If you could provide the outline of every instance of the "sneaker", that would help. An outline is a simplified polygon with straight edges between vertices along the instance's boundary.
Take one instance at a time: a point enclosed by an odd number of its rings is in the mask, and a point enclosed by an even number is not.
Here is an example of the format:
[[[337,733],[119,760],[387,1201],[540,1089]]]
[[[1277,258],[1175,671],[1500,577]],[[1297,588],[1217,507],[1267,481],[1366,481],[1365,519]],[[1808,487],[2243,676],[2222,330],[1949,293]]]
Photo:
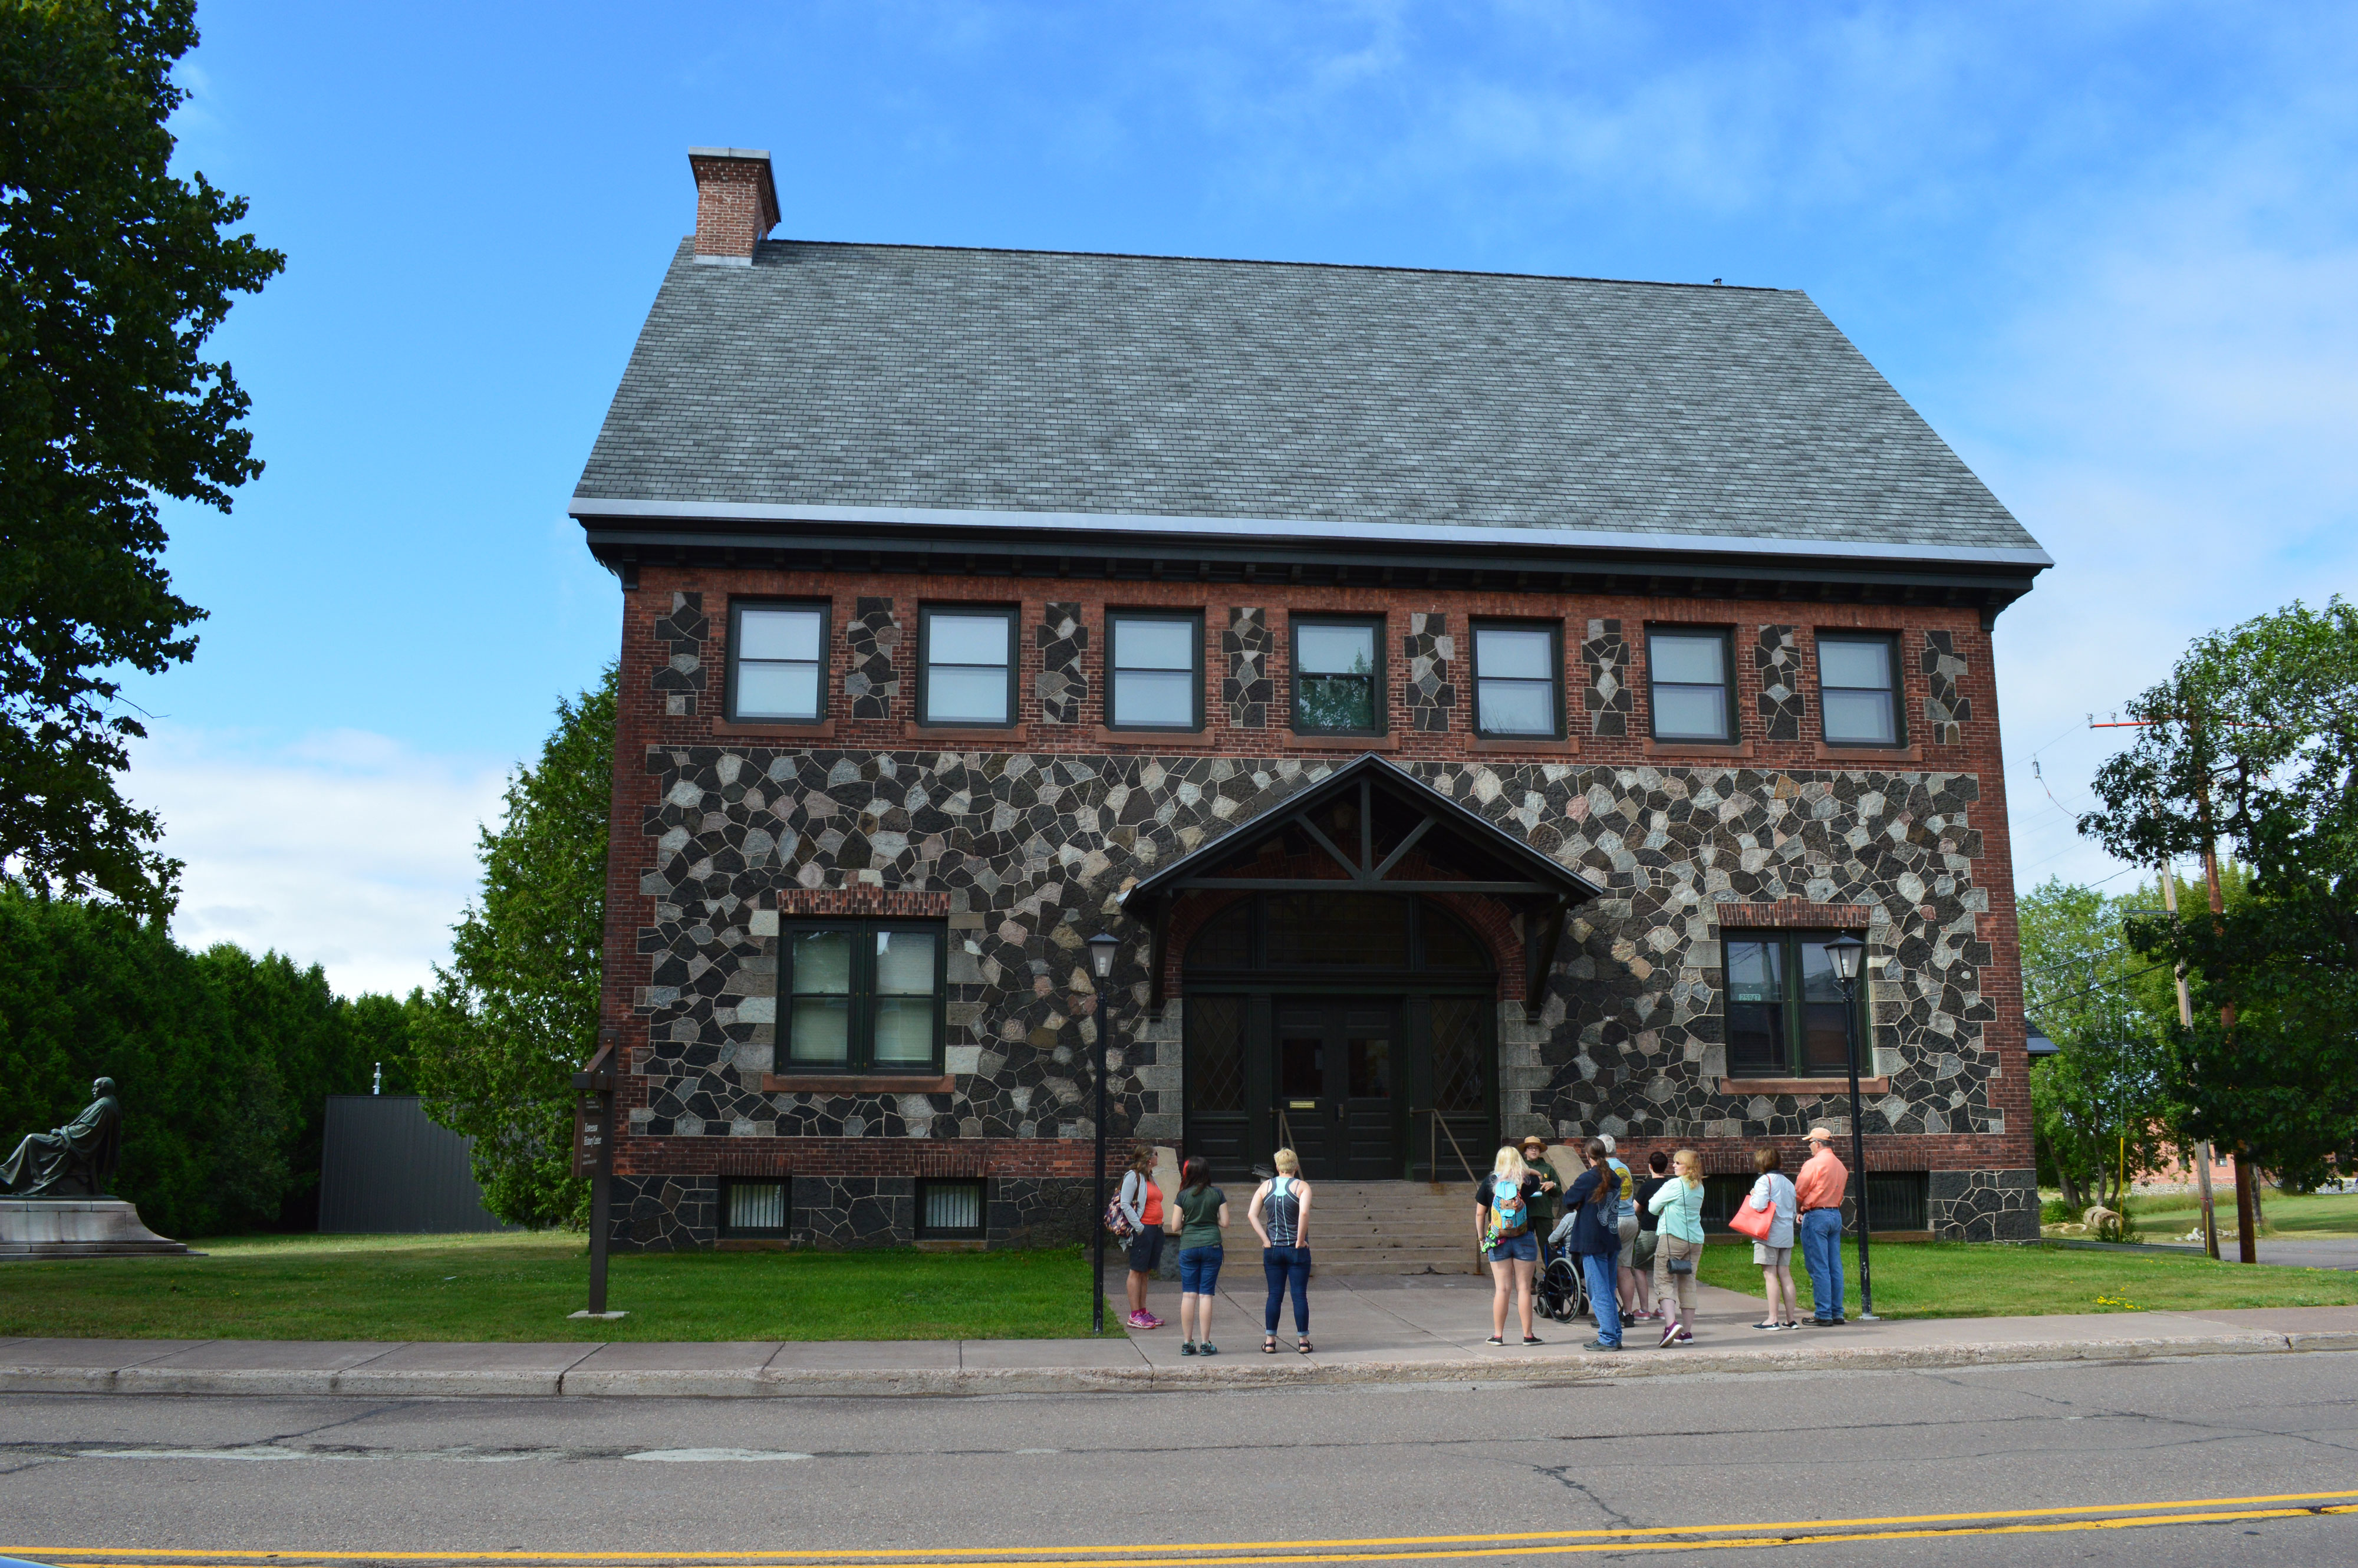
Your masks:
[[[1146,1326],[1151,1329],[1157,1329],[1166,1325],[1166,1321],[1150,1313],[1144,1314]]]
[[[1683,1345],[1693,1343],[1693,1336],[1690,1331],[1681,1328],[1676,1336],[1676,1343]]]
[[[1674,1321],[1665,1325],[1660,1340],[1660,1346],[1669,1346],[1680,1337],[1678,1325]]]
[[[1126,1320],[1126,1326],[1134,1330],[1147,1330],[1159,1326],[1159,1320],[1154,1319],[1147,1312],[1133,1312]]]
[[[1605,1352],[1618,1352],[1623,1348],[1619,1343],[1608,1343],[1600,1338],[1591,1342],[1583,1347],[1588,1350]]]
[[[1198,1354],[1197,1348],[1195,1343],[1191,1341],[1183,1344],[1181,1354],[1184,1356],[1192,1357]]]

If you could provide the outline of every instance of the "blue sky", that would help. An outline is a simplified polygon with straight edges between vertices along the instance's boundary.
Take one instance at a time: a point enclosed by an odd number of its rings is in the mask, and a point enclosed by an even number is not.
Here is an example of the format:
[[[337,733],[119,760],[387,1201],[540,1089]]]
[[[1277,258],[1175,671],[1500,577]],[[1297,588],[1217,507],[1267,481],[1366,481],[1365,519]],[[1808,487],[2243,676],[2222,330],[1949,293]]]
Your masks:
[[[1264,257],[1804,287],[2044,542],[2060,565],[1998,627],[2018,874],[2102,878],[2118,871],[2068,828],[2107,740],[2081,727],[2157,676],[2191,635],[2284,602],[2358,585],[2358,13],[2346,6],[1327,5],[295,5],[211,0],[185,79],[179,164],[253,200],[252,229],[290,263],[215,339],[250,392],[265,475],[230,515],[176,508],[169,563],[183,593],[211,611],[195,664],[131,688],[157,721],[129,788],[164,812],[188,871],[182,937],[279,946],[352,989],[423,981],[471,883],[471,842],[507,767],[537,747],[557,694],[583,686],[616,646],[618,602],[563,507],[666,259],[693,216],[686,146],[717,142],[773,150],[788,237]]]

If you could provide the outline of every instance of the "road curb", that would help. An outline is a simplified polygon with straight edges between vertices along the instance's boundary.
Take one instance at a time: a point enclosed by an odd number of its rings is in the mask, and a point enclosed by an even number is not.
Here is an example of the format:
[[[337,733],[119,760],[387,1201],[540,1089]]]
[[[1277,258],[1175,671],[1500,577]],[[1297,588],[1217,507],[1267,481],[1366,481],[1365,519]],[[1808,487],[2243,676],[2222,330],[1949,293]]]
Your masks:
[[[1915,1346],[1822,1346],[1776,1350],[1716,1350],[1711,1347],[1528,1358],[1257,1363],[1177,1367],[763,1369],[411,1368],[283,1369],[135,1366],[110,1368],[0,1365],[0,1392],[228,1396],[475,1399],[531,1397],[616,1398],[969,1397],[981,1395],[1212,1391],[1319,1387],[1520,1383],[1561,1385],[1665,1377],[1880,1371],[2358,1350],[2358,1331],[2252,1332],[2198,1336],[2124,1336],[2099,1340],[2006,1341]]]

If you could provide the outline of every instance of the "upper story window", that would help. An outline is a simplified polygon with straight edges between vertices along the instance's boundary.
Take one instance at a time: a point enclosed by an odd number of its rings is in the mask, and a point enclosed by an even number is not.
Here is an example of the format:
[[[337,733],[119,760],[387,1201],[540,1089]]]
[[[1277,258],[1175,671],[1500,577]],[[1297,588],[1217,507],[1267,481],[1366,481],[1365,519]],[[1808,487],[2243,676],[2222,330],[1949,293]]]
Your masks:
[[[1385,716],[1380,621],[1370,618],[1308,618],[1293,617],[1293,729],[1304,733],[1378,735],[1383,733]]]
[[[732,603],[726,708],[728,719],[815,722],[826,717],[825,653],[827,634],[827,611],[825,605]]]
[[[1487,737],[1560,737],[1563,734],[1561,682],[1560,625],[1527,623],[1477,623],[1472,628],[1477,733]]]
[[[1200,730],[1203,726],[1203,630],[1200,614],[1117,610],[1107,613],[1110,674],[1107,692],[1107,724],[1118,729]]]
[[[1824,740],[1830,744],[1896,747],[1903,743],[1894,639],[1887,634],[1821,633],[1816,640]]]
[[[942,997],[946,956],[946,931],[936,924],[876,921],[830,921],[794,924],[784,930],[781,990],[786,1000],[785,1058],[795,1071],[939,1072],[942,1057]]]
[[[931,725],[1011,726],[1016,709],[1016,611],[1011,607],[927,606],[922,610],[919,709],[922,723]]]
[[[1834,933],[1765,933],[1725,940],[1727,1066],[1731,1076],[1847,1076],[1849,1052],[1841,992],[1823,946]],[[1867,982],[1863,975],[1855,987],[1861,997],[1858,1040],[1863,1075],[1873,1061],[1863,1006]]]
[[[1648,663],[1651,694],[1652,736],[1660,741],[1733,741],[1735,736],[1729,634],[1724,630],[1664,628],[1649,631]]]

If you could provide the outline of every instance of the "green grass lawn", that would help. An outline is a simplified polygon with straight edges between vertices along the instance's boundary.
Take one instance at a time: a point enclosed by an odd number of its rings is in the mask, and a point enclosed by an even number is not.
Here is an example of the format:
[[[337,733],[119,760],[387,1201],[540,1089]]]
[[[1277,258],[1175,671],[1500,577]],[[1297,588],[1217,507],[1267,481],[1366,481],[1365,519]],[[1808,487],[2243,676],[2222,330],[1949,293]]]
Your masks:
[[[2358,1303],[2358,1272],[2212,1262],[2208,1258],[2034,1246],[1925,1242],[1877,1242],[1873,1250],[1877,1314],[1890,1317],[1958,1317]],[[1748,1242],[1708,1245],[1700,1275],[1704,1282],[1764,1297],[1761,1271],[1752,1263]],[[1856,1248],[1845,1244],[1845,1314],[1859,1311]],[[1802,1314],[1814,1310],[1810,1281],[1797,1248],[1792,1269]]]
[[[2290,1195],[2264,1191],[2262,1202],[2266,1223],[2260,1234],[2291,1238],[2306,1236],[2358,1236],[2358,1194]],[[2145,1240],[2179,1238],[2199,1227],[2199,1195],[2189,1193],[2132,1196],[2128,1208]],[[2232,1233],[2235,1226],[2235,1198],[2232,1186],[2214,1190],[2214,1206],[2223,1232]]]
[[[587,1241],[576,1233],[460,1236],[239,1238],[194,1243],[208,1256],[0,1264],[0,1336],[42,1336],[453,1341],[653,1340],[717,1341],[1069,1337],[1089,1335],[1088,1262],[1077,1250],[956,1253],[686,1252],[612,1255],[608,1303],[630,1315],[606,1324],[568,1318],[587,1303]],[[1119,1303],[1108,1308],[1109,1325],[1120,1324]]]

